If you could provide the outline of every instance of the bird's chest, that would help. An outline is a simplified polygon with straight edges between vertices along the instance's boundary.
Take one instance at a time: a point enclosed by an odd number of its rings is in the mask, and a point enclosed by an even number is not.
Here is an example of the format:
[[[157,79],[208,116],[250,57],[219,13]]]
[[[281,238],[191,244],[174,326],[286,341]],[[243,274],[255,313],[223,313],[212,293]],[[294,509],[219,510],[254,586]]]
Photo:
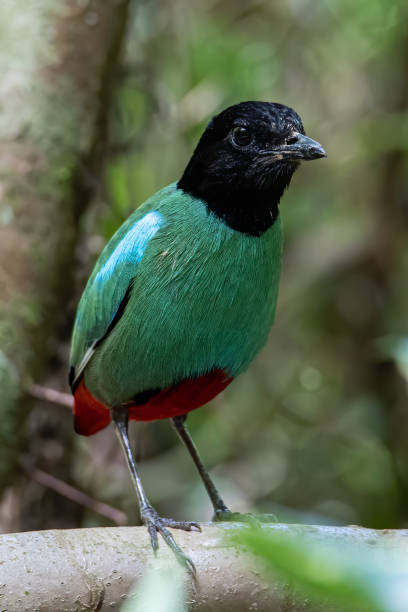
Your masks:
[[[281,260],[281,238],[279,220],[267,233],[259,238],[244,235],[228,230],[221,231],[216,227],[213,233],[190,235],[190,240],[178,241],[158,249],[154,258],[154,281],[149,300],[154,325],[148,327],[155,330],[154,346],[164,359],[176,359],[178,366],[188,375],[204,372],[216,367],[226,369],[233,377],[247,368],[250,362],[266,341],[274,316],[277,298]]]

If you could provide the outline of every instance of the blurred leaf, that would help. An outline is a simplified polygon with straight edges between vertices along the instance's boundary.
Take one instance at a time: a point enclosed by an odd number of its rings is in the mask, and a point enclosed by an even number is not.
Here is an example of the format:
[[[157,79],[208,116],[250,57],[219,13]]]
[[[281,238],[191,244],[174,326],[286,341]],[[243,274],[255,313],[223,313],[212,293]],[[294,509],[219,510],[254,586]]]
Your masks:
[[[108,182],[110,193],[116,209],[124,214],[128,213],[130,209],[130,195],[128,185],[128,173],[125,164],[121,158],[120,158],[110,165],[108,174]]]
[[[408,382],[408,336],[401,336],[391,335],[379,339],[375,342],[380,355],[387,358],[391,358],[395,363],[401,376]]]
[[[184,580],[185,580],[185,573],[175,560],[173,563],[169,561],[163,562],[156,560],[153,567],[149,568],[144,576],[138,584],[135,590],[129,595],[129,599],[121,609],[124,612],[186,612]]]
[[[378,565],[373,563],[372,558],[360,551],[355,543],[354,548],[342,546],[338,539],[333,546],[313,542],[298,532],[290,531],[284,533],[268,528],[245,528],[235,534],[234,539],[240,545],[247,547],[254,556],[264,563],[267,571],[277,574],[284,580],[294,584],[300,593],[313,599],[320,604],[327,603],[338,607],[342,610],[349,610],[355,612],[394,612],[403,610],[393,605],[389,598],[390,576],[380,573]]]

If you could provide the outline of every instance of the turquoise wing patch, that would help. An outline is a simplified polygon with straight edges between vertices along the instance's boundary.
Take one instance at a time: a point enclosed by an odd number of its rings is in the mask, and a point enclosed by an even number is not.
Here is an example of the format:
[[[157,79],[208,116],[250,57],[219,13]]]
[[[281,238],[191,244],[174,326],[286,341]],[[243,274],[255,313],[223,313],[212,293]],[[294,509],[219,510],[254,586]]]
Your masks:
[[[162,226],[164,222],[162,214],[157,211],[151,211],[135,221],[133,216],[118,231],[106,246],[97,263],[79,303],[73,334],[71,354],[71,364],[75,369],[75,381],[79,378],[94,352],[98,343],[104,336],[114,320],[116,315],[133,279],[137,273],[138,264],[142,261],[148,244]]]
[[[144,216],[132,226],[122,239],[104,264],[99,270],[94,278],[93,283],[97,290],[102,289],[109,281],[121,265],[132,266],[138,263],[142,260],[144,253],[149,242],[159,229],[162,223],[162,216],[158,211],[153,211]]]

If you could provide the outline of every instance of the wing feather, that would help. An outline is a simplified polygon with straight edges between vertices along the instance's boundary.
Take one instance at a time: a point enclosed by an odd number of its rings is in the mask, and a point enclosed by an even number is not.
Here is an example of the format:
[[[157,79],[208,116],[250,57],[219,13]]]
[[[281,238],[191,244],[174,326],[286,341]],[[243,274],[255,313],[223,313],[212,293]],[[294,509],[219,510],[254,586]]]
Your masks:
[[[88,282],[79,304],[74,327],[71,349],[70,364],[73,369],[71,389],[75,390],[85,369],[95,352],[98,346],[112,330],[122,315],[129,299],[132,288],[132,282],[149,243],[163,224],[163,216],[156,210],[147,212],[144,206],[132,215],[119,229],[106,246],[100,257]]]

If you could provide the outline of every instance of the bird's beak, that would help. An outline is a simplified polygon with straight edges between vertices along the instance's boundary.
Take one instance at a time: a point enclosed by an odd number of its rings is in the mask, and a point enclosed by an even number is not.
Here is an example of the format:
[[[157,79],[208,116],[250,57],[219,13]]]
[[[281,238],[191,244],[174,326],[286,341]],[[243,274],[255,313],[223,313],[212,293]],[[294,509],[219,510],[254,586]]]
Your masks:
[[[325,151],[321,145],[316,141],[300,133],[296,132],[291,135],[289,142],[275,147],[273,149],[262,151],[262,154],[270,156],[277,160],[292,161],[304,161],[317,159],[327,156]]]
[[[297,133],[292,136],[297,138],[296,142],[283,145],[280,151],[291,159],[312,160],[328,156],[320,143],[300,133]]]

